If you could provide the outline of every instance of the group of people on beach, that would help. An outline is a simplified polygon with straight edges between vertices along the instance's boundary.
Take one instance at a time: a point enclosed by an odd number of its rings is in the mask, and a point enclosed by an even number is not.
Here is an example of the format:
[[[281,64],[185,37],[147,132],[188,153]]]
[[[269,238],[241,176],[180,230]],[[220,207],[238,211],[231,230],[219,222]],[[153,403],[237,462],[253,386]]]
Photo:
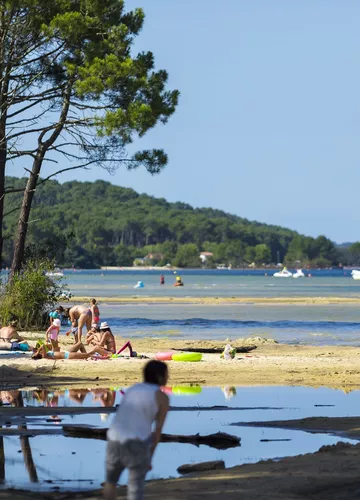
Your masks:
[[[100,323],[100,313],[96,299],[92,298],[90,302],[89,306],[80,305],[76,305],[70,308],[65,308],[58,306],[54,311],[49,314],[50,321],[50,325],[46,332],[45,342],[40,342],[32,357],[33,359],[74,360],[88,359],[94,356],[106,358],[119,354],[128,348],[132,358],[135,354],[129,341],[124,344],[121,349],[117,350],[115,338],[107,322]],[[67,347],[67,350],[62,351],[59,346],[59,338],[60,328],[64,318],[70,323],[71,327],[65,334],[68,336],[73,333],[74,339],[73,345]],[[84,326],[87,330],[85,344],[90,346],[90,350],[87,351],[82,340]]]
[[[168,378],[168,369],[165,363],[155,360],[151,360],[145,365],[143,373],[143,382],[135,385],[127,390],[112,422],[109,428],[106,461],[106,481],[104,485],[104,499],[109,500],[116,500],[116,486],[119,478],[126,467],[129,471],[127,499],[132,500],[143,500],[145,479],[147,472],[152,469],[151,462],[156,447],[160,440],[163,426],[169,407],[169,398],[159,388],[166,385]],[[45,344],[40,347],[34,357],[38,358],[65,359],[86,359],[96,354],[103,356],[119,353],[128,347],[131,357],[135,354],[129,341],[122,348],[117,351],[114,336],[107,322],[100,322],[100,313],[96,300],[92,299],[89,307],[81,306],[74,306],[66,311],[60,306],[50,317],[50,325],[46,333],[46,340],[51,342],[52,350]],[[74,344],[62,353],[58,346],[58,336],[62,319],[56,315],[64,315],[70,319],[71,327],[66,335],[74,334]],[[85,343],[92,348],[87,353],[82,341],[82,332],[84,325],[87,329]]]

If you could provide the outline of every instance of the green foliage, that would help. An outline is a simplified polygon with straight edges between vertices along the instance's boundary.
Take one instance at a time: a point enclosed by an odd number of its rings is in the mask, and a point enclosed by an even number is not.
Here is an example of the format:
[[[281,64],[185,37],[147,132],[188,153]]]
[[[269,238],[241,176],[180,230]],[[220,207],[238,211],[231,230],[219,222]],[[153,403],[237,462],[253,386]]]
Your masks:
[[[170,203],[162,198],[156,198],[99,180],[93,183],[73,181],[60,184],[55,181],[49,181],[37,187],[32,210],[33,223],[29,224],[28,253],[41,258],[45,255],[55,259],[58,265],[69,267],[95,268],[102,265],[115,266],[130,266],[136,258],[142,258],[149,254],[155,255],[154,265],[200,266],[199,255],[201,251],[213,252],[213,258],[206,265],[222,264],[235,266],[247,266],[253,262],[260,265],[274,263],[285,261],[292,265],[298,265],[295,261],[301,261],[301,265],[325,263],[326,265],[336,264],[338,258],[337,251],[331,241],[322,236],[318,238],[305,237],[291,230],[250,221],[221,211],[207,208],[196,209],[184,203]],[[4,233],[11,236],[16,226],[18,214],[17,209],[21,200],[21,193],[13,193],[6,196],[5,212],[15,211],[5,218]],[[10,236],[5,242],[5,260],[10,263],[13,248]],[[23,179],[7,178],[7,184],[19,189],[25,184]]]
[[[353,244],[348,248],[348,251],[351,257],[352,261],[353,264],[358,265],[360,264],[360,242],[357,242]]]
[[[271,252],[269,248],[266,244],[259,244],[255,246],[255,263],[259,265],[265,264],[269,264],[271,261]]]
[[[200,267],[201,262],[199,256],[199,250],[196,244],[192,243],[186,243],[188,244],[181,245],[178,250],[175,257],[174,261],[174,265],[178,267]]]
[[[47,259],[42,261],[28,261],[21,273],[17,274],[11,282],[5,284],[4,288],[0,297],[0,320],[1,324],[8,324],[12,321],[16,320],[18,328],[39,328],[45,326],[47,320],[47,316],[46,312],[56,304],[61,296],[65,291],[65,287],[58,278],[54,279],[45,275],[45,273],[53,268],[53,263]]]
[[[360,266],[360,242],[356,242],[352,244],[345,244],[339,247],[338,250],[340,257],[341,263],[344,265],[352,266],[356,267]]]

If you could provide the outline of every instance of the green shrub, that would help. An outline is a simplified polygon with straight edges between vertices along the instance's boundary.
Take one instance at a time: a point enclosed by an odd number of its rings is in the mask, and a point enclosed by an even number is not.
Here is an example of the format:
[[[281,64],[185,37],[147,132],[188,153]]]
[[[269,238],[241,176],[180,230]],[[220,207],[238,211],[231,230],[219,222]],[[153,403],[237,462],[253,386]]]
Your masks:
[[[40,261],[28,261],[20,274],[16,275],[11,282],[7,282],[4,286],[0,298],[0,321],[2,326],[16,320],[18,328],[41,328],[46,326],[47,322],[47,314],[50,309],[54,307],[64,292],[66,288],[60,279],[46,276],[46,272],[54,268],[53,262],[46,260]]]

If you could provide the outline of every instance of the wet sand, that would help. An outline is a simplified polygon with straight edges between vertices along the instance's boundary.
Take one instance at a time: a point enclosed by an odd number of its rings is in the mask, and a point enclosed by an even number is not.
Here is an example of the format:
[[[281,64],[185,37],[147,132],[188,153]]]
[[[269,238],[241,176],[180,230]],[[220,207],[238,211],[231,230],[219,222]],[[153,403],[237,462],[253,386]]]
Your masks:
[[[325,433],[357,440],[360,440],[360,417],[307,417],[309,418],[290,420],[267,421],[251,422],[243,422],[233,423],[234,426],[262,427],[298,430],[314,433]]]
[[[231,342],[233,346],[258,344],[257,348],[248,354],[237,354],[234,360],[227,361],[220,359],[219,354],[204,354],[201,362],[191,363],[168,361],[170,373],[170,384],[233,385],[279,385],[325,387],[337,388],[349,391],[360,388],[360,347],[334,346],[328,347],[294,346],[275,344],[268,340],[260,339],[241,339]],[[0,383],[3,387],[66,386],[79,386],[94,382],[100,387],[108,387],[113,385],[126,386],[139,381],[142,368],[147,360],[125,358],[106,360],[63,360],[59,361],[43,360],[37,361],[15,355],[12,357],[0,357]],[[153,358],[157,352],[176,348],[180,349],[195,348],[224,347],[224,342],[216,341],[186,341],[166,339],[144,339],[134,340],[133,348],[140,354]],[[117,339],[117,344],[121,345],[124,339]]]
[[[317,453],[288,458],[278,461],[267,461],[235,467],[225,470],[188,476],[183,478],[149,482],[146,486],[145,500],[153,500],[161,498],[168,500],[196,500],[204,498],[215,500],[251,500],[255,498],[259,500],[300,500],[304,499],[321,500],[345,500],[360,499],[360,444],[355,446],[340,443],[335,446],[322,447]],[[101,492],[69,493],[39,493],[17,492],[13,490],[0,492],[0,500],[27,500],[36,499],[40,500],[101,499]],[[124,500],[126,497],[125,488],[119,488],[118,499]]]

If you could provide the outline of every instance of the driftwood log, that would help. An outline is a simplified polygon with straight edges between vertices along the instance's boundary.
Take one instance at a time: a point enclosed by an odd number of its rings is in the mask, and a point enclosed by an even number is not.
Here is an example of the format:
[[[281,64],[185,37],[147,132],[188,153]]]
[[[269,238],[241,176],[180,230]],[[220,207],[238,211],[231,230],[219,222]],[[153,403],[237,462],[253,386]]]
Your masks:
[[[162,434],[161,438],[161,442],[166,443],[182,443],[191,444],[196,446],[205,445],[221,450],[230,448],[240,446],[240,437],[225,433],[219,432],[214,434],[204,435],[197,434],[193,435],[184,435]],[[106,439],[107,428],[97,428],[86,426],[75,426],[65,425],[63,428],[64,436],[81,438],[107,440]]]
[[[225,349],[220,347],[208,348],[195,348],[187,347],[183,349],[177,348],[171,348],[171,350],[176,351],[205,353],[212,354],[221,354],[224,350]],[[236,349],[236,353],[247,353],[257,348],[257,346],[243,346],[239,347],[234,347],[232,348]]]
[[[203,462],[191,464],[185,464],[179,467],[178,466],[177,472],[181,474],[186,474],[195,472],[199,472],[217,470],[221,470],[225,469],[225,465],[224,461],[220,460],[216,460],[218,461],[213,461]]]

